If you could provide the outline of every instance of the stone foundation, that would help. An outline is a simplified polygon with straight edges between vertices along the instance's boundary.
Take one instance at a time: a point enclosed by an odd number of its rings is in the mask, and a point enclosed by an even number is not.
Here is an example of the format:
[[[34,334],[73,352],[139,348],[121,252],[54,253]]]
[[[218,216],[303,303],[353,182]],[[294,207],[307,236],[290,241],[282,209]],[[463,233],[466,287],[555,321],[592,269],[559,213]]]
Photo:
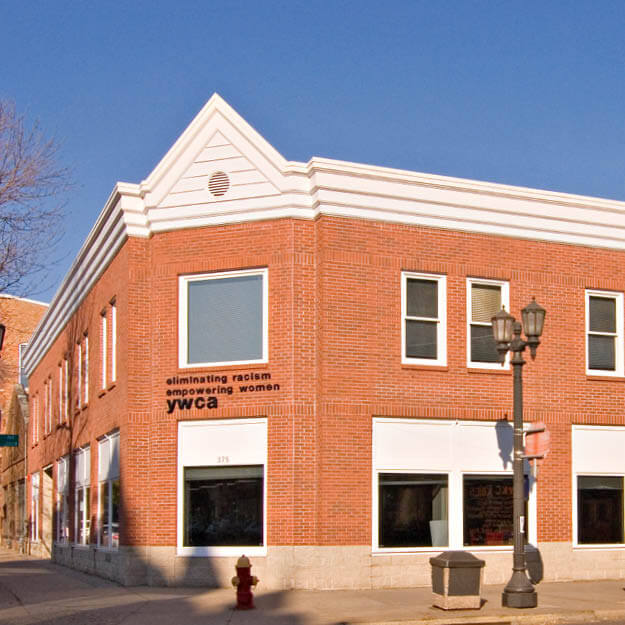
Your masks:
[[[359,546],[336,547],[270,547],[266,557],[251,557],[252,573],[260,578],[262,587],[266,589],[361,589],[403,587],[427,587],[431,585],[431,567],[428,559],[439,552],[407,554],[372,555],[369,547]],[[210,558],[177,556],[175,547],[122,547],[117,551],[106,551],[88,547],[56,545],[53,558],[57,563],[114,580],[125,585],[229,587],[238,557],[220,557]],[[625,549],[573,549],[569,543],[546,543],[539,546],[539,551],[528,554],[528,568],[533,581],[553,581],[625,578]],[[484,584],[502,584],[507,582],[511,574],[512,551],[486,552],[475,551],[476,556],[485,561]]]

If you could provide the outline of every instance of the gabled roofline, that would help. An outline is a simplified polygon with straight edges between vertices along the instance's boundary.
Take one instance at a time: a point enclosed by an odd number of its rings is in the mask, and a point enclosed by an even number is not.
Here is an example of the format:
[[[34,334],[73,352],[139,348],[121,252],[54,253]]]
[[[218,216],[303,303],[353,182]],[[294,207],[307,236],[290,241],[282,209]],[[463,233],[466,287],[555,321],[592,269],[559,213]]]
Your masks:
[[[625,250],[625,202],[409,171],[316,157],[305,163],[287,161],[219,96],[214,94],[145,180],[138,184],[117,183],[37,328],[25,353],[24,362],[28,376],[63,329],[67,322],[128,237],[148,238],[156,233],[189,228],[282,218],[315,219],[321,215],[358,218],[519,238]],[[180,164],[181,159],[189,160],[188,147],[200,145],[205,133],[220,127],[233,133],[280,178],[280,193],[246,199],[229,200],[227,196],[209,204],[181,205],[172,208],[159,207],[156,191]]]

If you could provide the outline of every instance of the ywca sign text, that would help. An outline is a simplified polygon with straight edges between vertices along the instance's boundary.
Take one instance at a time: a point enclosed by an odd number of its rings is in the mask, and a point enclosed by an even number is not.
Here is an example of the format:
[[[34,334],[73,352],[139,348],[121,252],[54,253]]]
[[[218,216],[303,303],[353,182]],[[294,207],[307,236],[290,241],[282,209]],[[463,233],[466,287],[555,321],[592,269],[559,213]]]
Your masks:
[[[207,409],[219,408],[219,398],[225,398],[234,394],[263,392],[280,390],[280,384],[271,381],[271,373],[247,372],[249,373],[196,375],[182,376],[174,376],[166,379],[167,413],[171,414],[174,410]]]

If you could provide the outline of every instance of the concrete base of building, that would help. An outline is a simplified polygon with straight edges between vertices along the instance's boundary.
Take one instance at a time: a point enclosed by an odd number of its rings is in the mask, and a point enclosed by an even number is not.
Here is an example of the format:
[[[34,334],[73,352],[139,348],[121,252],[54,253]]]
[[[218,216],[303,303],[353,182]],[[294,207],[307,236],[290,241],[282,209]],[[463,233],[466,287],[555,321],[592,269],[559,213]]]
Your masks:
[[[269,546],[267,556],[251,557],[252,573],[258,577],[264,589],[363,589],[399,587],[426,587],[431,585],[431,569],[429,558],[439,552],[373,555],[369,546],[322,546]],[[238,557],[183,557],[176,555],[176,547],[122,547],[118,550],[101,550],[90,547],[55,544],[53,560],[66,566],[114,580],[125,585],[230,587]],[[574,549],[570,543],[545,543],[528,555],[528,568],[532,582],[604,579],[625,578],[625,549]],[[487,584],[505,584],[509,580],[512,567],[512,551],[475,552],[485,562],[483,582]]]

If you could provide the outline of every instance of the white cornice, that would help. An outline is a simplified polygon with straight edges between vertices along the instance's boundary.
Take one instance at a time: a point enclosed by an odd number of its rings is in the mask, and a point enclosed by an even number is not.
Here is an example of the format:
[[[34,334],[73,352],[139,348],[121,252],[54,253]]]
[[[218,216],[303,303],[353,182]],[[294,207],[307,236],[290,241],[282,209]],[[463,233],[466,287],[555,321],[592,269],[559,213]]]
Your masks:
[[[314,219],[321,215],[338,216],[520,238],[625,250],[625,202],[408,171],[314,157],[307,163],[287,161],[222,99],[215,93],[147,178],[139,184],[121,183],[117,184],[33,336],[24,359],[29,375],[65,325],[72,314],[128,237],[148,238],[157,233],[181,229],[283,218]],[[270,180],[276,192],[241,199],[212,198],[197,204],[197,196],[172,208],[158,205],[215,132],[220,132]]]

